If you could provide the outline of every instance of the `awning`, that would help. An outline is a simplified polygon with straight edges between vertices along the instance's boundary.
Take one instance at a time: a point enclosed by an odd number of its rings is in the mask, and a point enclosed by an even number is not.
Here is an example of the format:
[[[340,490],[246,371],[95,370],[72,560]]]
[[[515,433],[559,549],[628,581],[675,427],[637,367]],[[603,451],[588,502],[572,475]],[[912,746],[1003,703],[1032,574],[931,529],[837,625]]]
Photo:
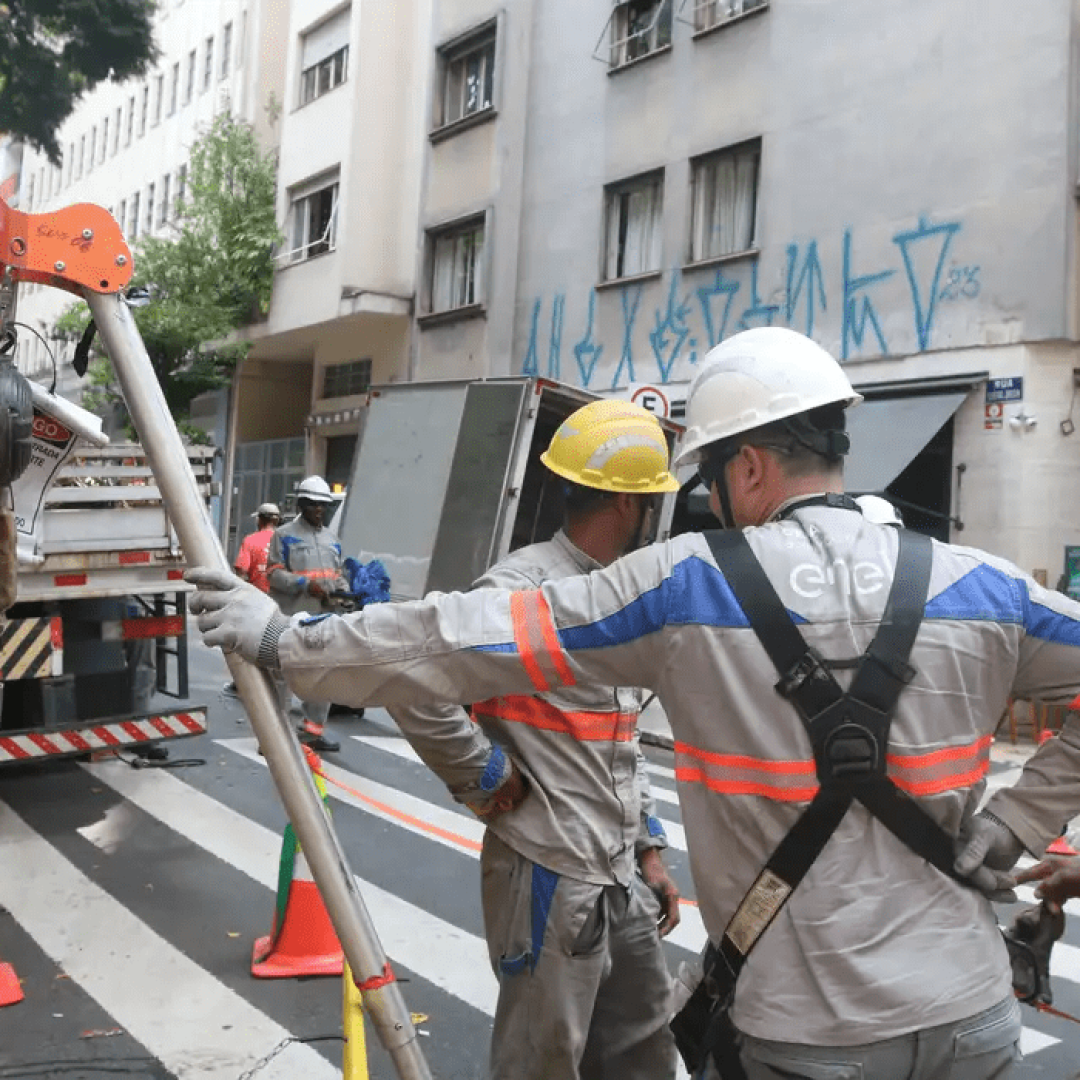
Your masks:
[[[845,489],[856,494],[884,491],[935,436],[968,396],[969,389],[949,393],[864,401],[847,412],[847,427],[851,440],[851,450],[845,464]]]

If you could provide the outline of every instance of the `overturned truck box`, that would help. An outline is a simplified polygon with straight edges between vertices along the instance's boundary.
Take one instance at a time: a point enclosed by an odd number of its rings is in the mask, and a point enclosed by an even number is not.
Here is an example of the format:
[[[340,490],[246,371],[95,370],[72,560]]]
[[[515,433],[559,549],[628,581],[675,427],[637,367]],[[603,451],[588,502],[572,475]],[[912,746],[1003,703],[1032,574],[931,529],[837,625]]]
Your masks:
[[[396,384],[371,388],[338,532],[344,552],[366,561],[377,558],[388,568],[394,599],[417,599],[429,591],[465,590],[493,564],[517,548],[552,537],[562,520],[561,483],[539,459],[562,420],[597,396],[544,378],[520,377],[503,379]],[[661,516],[661,536],[670,520],[674,498],[670,498]],[[661,420],[672,442],[678,426]]]

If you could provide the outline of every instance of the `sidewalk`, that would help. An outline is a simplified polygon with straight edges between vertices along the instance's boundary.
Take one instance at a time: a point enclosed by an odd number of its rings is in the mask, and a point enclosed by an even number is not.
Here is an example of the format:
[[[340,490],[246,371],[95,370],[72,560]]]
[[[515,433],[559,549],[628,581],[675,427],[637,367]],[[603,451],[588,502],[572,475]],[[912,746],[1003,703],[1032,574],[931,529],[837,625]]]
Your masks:
[[[654,698],[641,713],[639,719],[639,727],[640,739],[643,744],[654,746],[667,750],[674,750],[674,741],[668,720],[658,700]],[[1022,766],[1034,753],[1037,748],[1035,744],[1028,739],[1021,738],[1014,744],[1009,741],[1008,737],[999,735],[995,739],[991,749],[991,760],[1002,765]]]

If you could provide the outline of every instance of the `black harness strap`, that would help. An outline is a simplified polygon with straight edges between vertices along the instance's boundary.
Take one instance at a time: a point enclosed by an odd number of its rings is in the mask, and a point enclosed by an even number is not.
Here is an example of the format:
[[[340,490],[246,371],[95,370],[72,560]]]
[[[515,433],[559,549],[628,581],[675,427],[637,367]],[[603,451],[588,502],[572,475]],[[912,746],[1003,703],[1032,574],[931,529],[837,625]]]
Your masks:
[[[705,968],[720,999],[730,1001],[737,978],[752,948],[820,854],[855,799],[859,801],[909,848],[953,879],[953,847],[950,837],[913,801],[896,788],[887,775],[885,757],[891,718],[900,693],[916,674],[907,662],[922,620],[932,565],[932,541],[920,534],[898,530],[899,548],[895,573],[882,621],[869,648],[859,660],[850,688],[845,694],[821,654],[807,645],[740,530],[705,533],[717,564],[780,676],[775,689],[795,706],[811,738],[820,790],[776,849],[732,918],[718,947],[711,947]]]

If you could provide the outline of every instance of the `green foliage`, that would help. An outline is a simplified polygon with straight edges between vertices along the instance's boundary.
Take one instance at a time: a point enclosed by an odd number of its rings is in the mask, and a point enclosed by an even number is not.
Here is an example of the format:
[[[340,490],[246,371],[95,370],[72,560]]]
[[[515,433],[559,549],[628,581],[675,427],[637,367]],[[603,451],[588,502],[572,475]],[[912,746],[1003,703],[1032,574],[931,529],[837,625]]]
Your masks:
[[[119,82],[145,73],[159,55],[153,39],[154,0],[0,0],[0,132],[12,134],[44,152],[56,167],[62,158],[55,134],[84,93],[106,78]]]
[[[227,341],[234,331],[267,313],[273,280],[273,251],[281,239],[275,217],[275,166],[273,156],[260,150],[252,126],[221,113],[192,148],[187,191],[171,227],[171,237],[145,237],[137,242],[132,288],[145,287],[151,302],[134,310],[135,319],[171,411],[181,424],[187,419],[192,399],[205,391],[228,385],[238,361],[246,354],[248,344]],[[83,404],[96,413],[122,402],[110,362],[100,354],[91,364]],[[90,317],[82,302],[68,309],[57,322],[55,332],[70,341],[78,340]]]

